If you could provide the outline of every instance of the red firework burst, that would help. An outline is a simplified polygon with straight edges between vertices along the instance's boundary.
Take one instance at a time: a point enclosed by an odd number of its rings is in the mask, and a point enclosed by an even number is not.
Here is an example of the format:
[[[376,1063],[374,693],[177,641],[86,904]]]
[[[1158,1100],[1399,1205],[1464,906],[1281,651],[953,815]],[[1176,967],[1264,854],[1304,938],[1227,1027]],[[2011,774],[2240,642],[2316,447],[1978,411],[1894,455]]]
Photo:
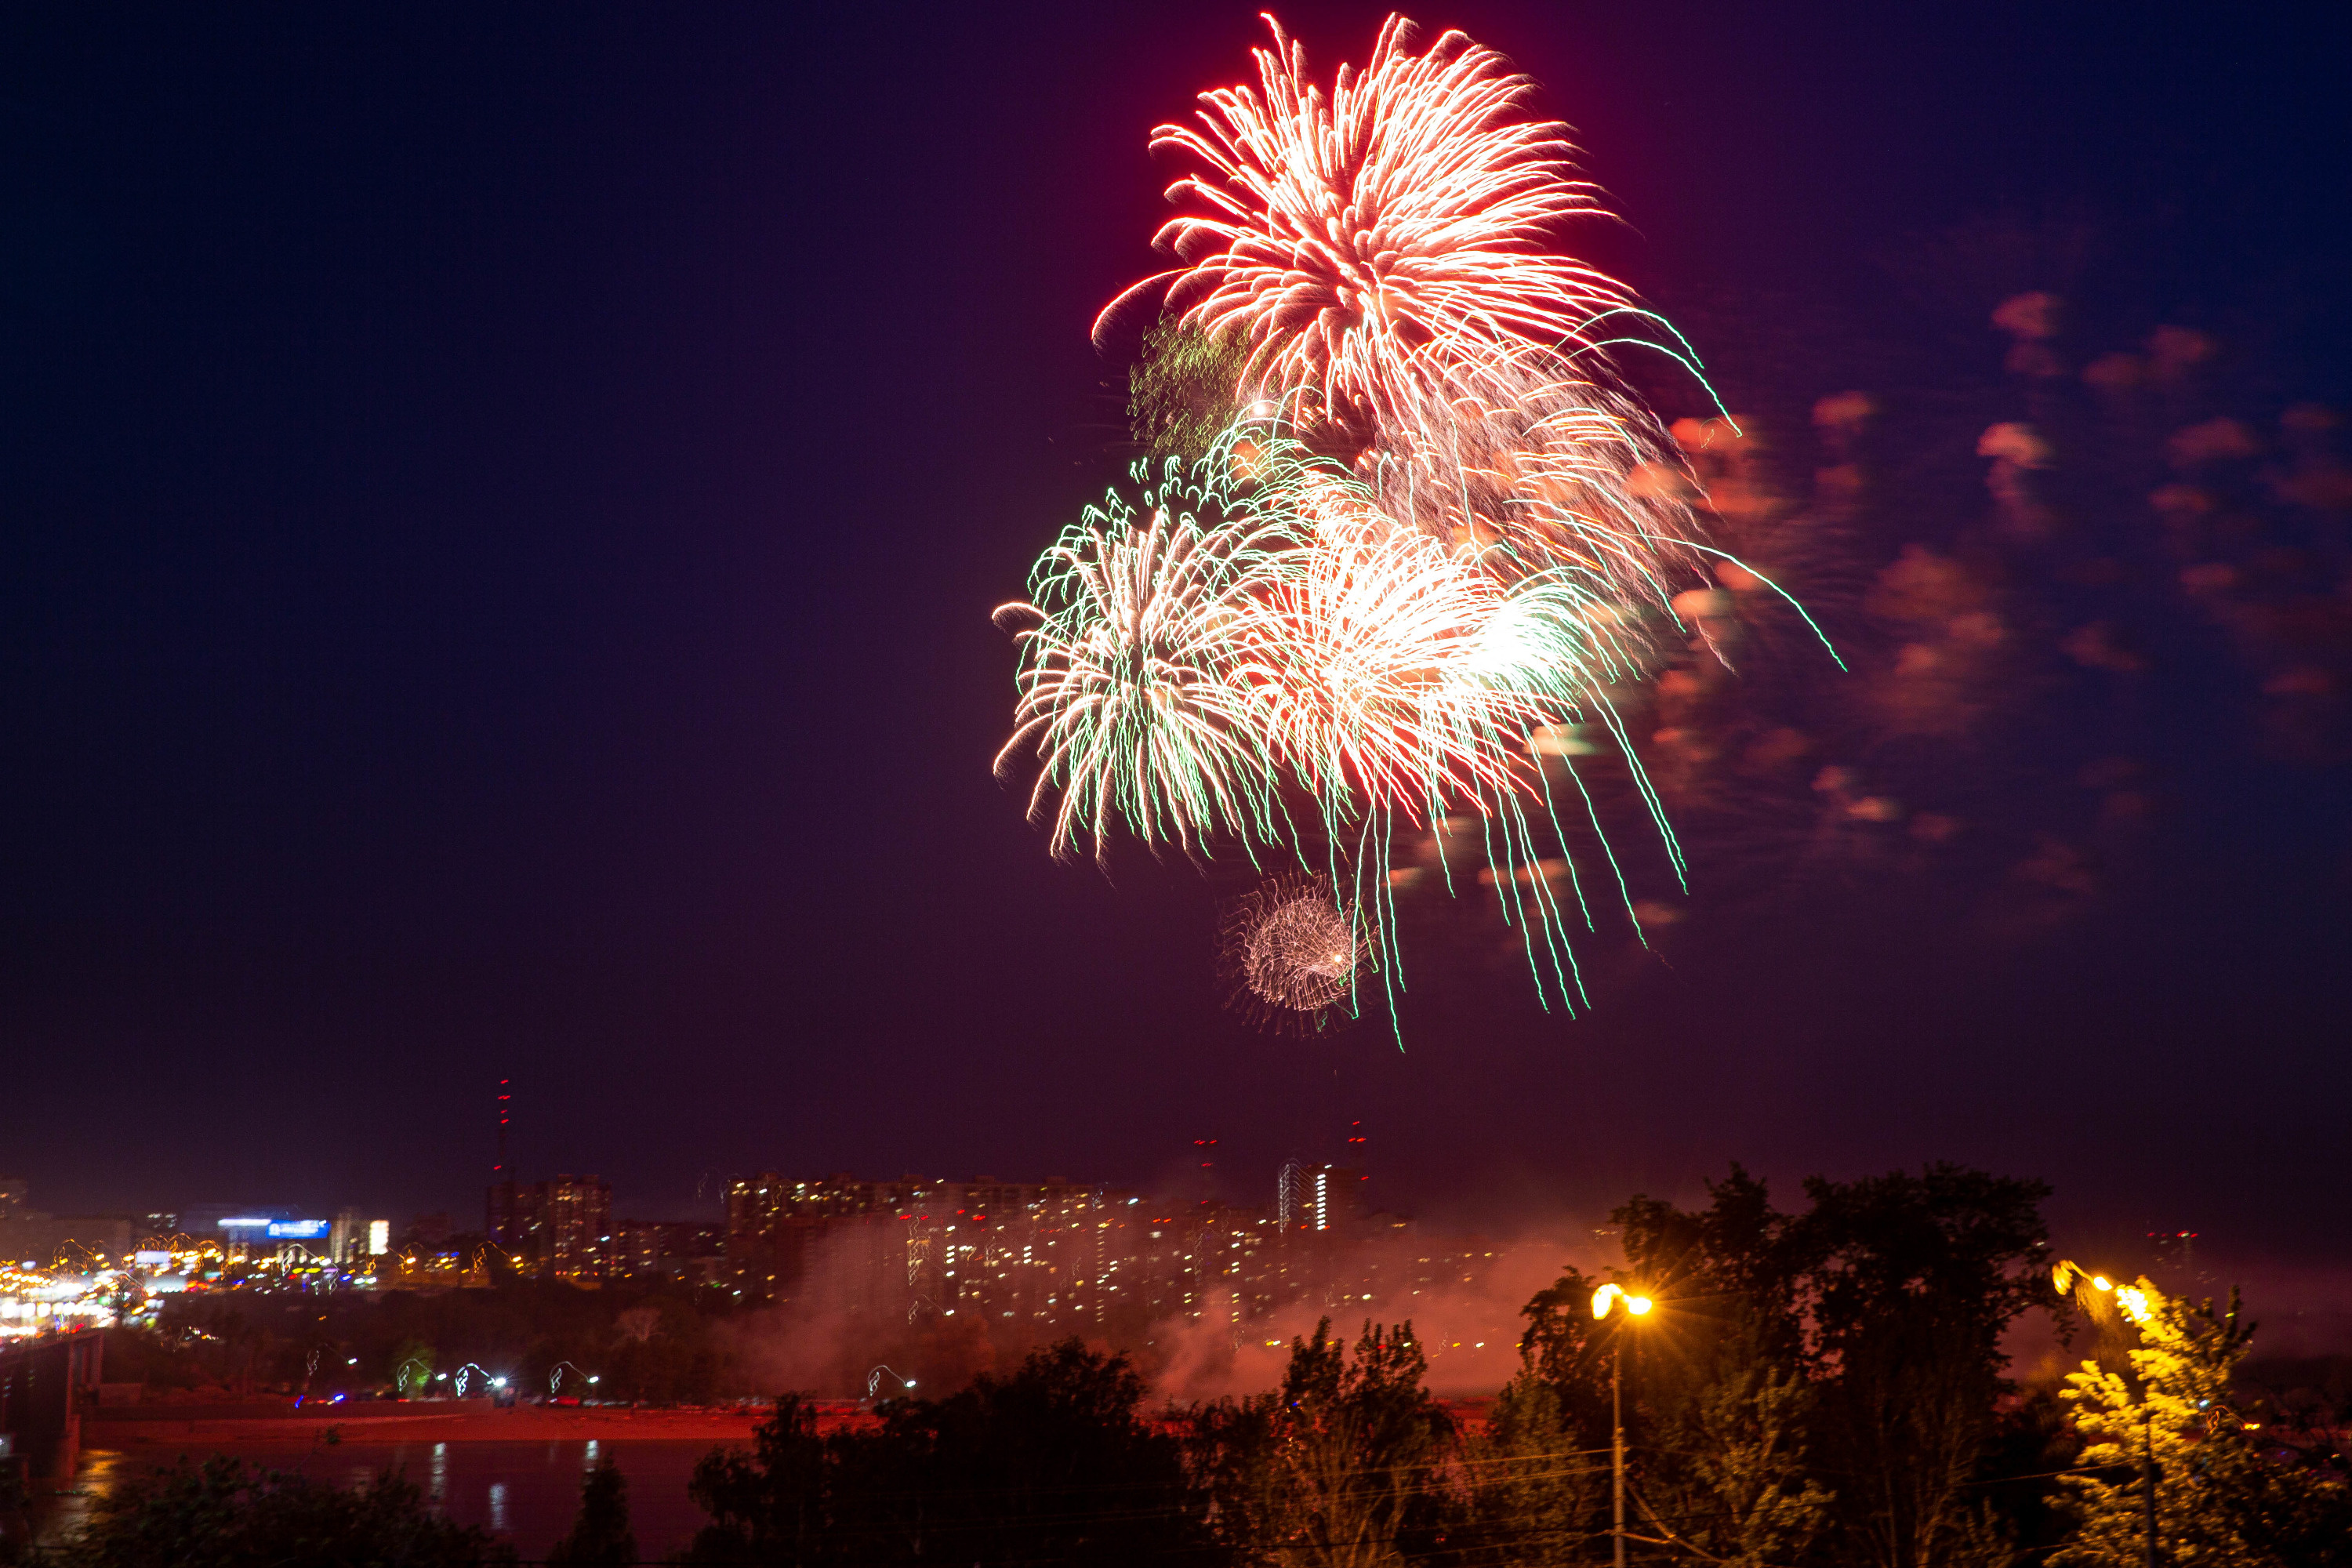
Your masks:
[[[1521,378],[1533,361],[1549,365],[1587,345],[1593,322],[1631,304],[1627,289],[1597,270],[1546,247],[1567,219],[1600,211],[1591,185],[1574,178],[1565,125],[1518,117],[1534,85],[1494,52],[1451,30],[1415,53],[1412,23],[1391,16],[1364,69],[1342,66],[1328,96],[1307,80],[1303,49],[1268,16],[1274,47],[1255,51],[1260,83],[1204,92],[1199,127],[1159,126],[1151,144],[1187,153],[1206,167],[1175,182],[1168,195],[1202,209],[1170,221],[1154,241],[1187,264],[1139,283],[1105,310],[1097,330],[1126,303],[1164,286],[1169,306],[1202,329],[1248,344],[1244,384],[1251,395],[1297,397],[1391,431],[1418,426],[1458,398],[1492,395],[1494,377]]]

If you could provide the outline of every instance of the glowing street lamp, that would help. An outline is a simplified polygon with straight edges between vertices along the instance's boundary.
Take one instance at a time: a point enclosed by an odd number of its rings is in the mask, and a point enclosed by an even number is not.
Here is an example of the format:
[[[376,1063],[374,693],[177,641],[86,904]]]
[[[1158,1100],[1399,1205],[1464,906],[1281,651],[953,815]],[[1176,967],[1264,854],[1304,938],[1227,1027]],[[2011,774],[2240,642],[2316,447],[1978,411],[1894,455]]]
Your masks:
[[[1633,1316],[1646,1315],[1654,1306],[1654,1300],[1645,1296],[1629,1294],[1614,1283],[1601,1285],[1595,1292],[1592,1305],[1596,1320],[1606,1320],[1614,1302],[1622,1301],[1625,1311]]]
[[[2152,1313],[2147,1279],[2143,1277],[2136,1286],[2119,1287],[2104,1275],[2092,1275],[2070,1260],[2062,1260],[2053,1268],[2053,1281],[2059,1291],[2064,1294],[2076,1280],[2085,1281],[2100,1294],[2113,1293],[2119,1310],[2136,1326],[2145,1324]],[[2152,1396],[2142,1402],[2145,1418],[2142,1485],[2144,1497],[2146,1561],[2149,1568],[2155,1568],[2158,1560],[2157,1497],[2158,1469],[2153,1448],[2154,1403]]]
[[[2053,1269],[2053,1283],[2063,1294],[2078,1281],[2086,1283],[2100,1294],[2112,1294],[2120,1310],[2134,1325],[2145,1323],[2150,1315],[2150,1306],[2144,1279],[2137,1286],[2120,1287],[2105,1276],[2090,1273],[2070,1260],[2061,1260]]]
[[[1622,1334],[1612,1342],[1612,1455],[1613,1475],[1612,1512],[1613,1568],[1624,1568],[1624,1478],[1625,1450],[1622,1415],[1621,1373],[1623,1343]],[[1596,1321],[1605,1321],[1620,1302],[1628,1317],[1638,1319],[1649,1313],[1654,1304],[1651,1297],[1629,1293],[1614,1283],[1601,1285],[1592,1298],[1592,1310]]]

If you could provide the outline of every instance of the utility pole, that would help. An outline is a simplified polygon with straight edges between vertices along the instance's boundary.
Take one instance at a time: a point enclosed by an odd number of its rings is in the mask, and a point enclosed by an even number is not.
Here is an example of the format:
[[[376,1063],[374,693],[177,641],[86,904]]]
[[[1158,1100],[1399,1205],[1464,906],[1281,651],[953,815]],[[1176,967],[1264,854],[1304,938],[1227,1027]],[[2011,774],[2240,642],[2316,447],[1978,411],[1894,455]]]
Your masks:
[[[1613,1490],[1612,1508],[1613,1568],[1625,1568],[1624,1509],[1625,1452],[1622,1415],[1622,1398],[1621,1390],[1623,1336],[1622,1330],[1614,1337],[1612,1380]]]
[[[2144,1451],[2145,1457],[2144,1478],[2146,1568],[2158,1568],[2157,1492],[2157,1468],[2153,1452],[2153,1402],[2149,1399],[2144,1402]]]
[[[1629,1294],[1614,1283],[1605,1283],[1595,1291],[1592,1305],[1595,1320],[1603,1322],[1621,1301],[1625,1316],[1612,1327],[1612,1535],[1614,1568],[1625,1568],[1624,1509],[1625,1449],[1622,1405],[1622,1371],[1624,1337],[1628,1323],[1647,1314],[1655,1303],[1648,1296]]]

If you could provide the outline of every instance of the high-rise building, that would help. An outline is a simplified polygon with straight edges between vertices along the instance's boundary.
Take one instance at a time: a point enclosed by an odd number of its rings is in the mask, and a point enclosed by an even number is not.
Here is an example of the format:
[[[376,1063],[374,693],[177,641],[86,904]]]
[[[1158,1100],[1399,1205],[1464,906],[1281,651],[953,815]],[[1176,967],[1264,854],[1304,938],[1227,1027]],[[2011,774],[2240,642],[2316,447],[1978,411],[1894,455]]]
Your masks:
[[[1367,1178],[1360,1170],[1329,1164],[1302,1165],[1293,1162],[1283,1168],[1280,1191],[1280,1219],[1285,1226],[1321,1233],[1348,1229],[1364,1217],[1366,1210],[1361,1185]]]
[[[624,1220],[614,1222],[610,1270],[614,1274],[647,1277],[657,1275],[677,1279],[702,1279],[706,1268],[719,1257],[724,1235],[722,1229],[687,1222]]]
[[[526,1184],[501,1182],[490,1186],[485,1209],[490,1240],[525,1268],[547,1277],[573,1279],[603,1278],[611,1268],[613,1243],[609,1184],[597,1175],[560,1174],[549,1181]]]
[[[772,1172],[730,1184],[723,1275],[741,1296],[794,1302],[824,1317],[910,1322],[926,1316],[982,1317],[996,1327],[1113,1336],[1140,1332],[1152,1321],[1178,1317],[1235,1328],[1302,1302],[1337,1312],[1378,1310],[1458,1287],[1493,1264],[1493,1247],[1475,1238],[1428,1237],[1397,1215],[1368,1213],[1364,1173],[1351,1167],[1290,1162],[1276,1190],[1288,1216],[1200,1199],[1174,1202],[1057,1178],[1036,1184],[919,1178],[869,1182],[845,1175],[798,1182]],[[628,1243],[642,1269],[658,1241],[649,1226],[631,1227]]]

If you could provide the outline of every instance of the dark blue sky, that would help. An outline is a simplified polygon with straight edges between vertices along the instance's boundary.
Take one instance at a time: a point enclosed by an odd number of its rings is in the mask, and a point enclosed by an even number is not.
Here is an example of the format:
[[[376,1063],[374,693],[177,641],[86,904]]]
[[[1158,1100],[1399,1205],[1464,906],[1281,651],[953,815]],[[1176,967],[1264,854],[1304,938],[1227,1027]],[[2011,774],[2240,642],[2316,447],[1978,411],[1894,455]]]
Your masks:
[[[1011,650],[987,619],[1060,522],[1121,471],[1120,367],[1087,342],[1099,303],[1149,267],[1162,184],[1146,134],[1245,68],[1252,8],[692,7],[13,14],[0,28],[0,1156],[55,1209],[243,1200],[471,1213],[489,1161],[490,1080],[516,1079],[522,1173],[601,1170],[628,1212],[687,1214],[703,1176],[765,1167],[1162,1181],[1215,1135],[1234,1196],[1363,1120],[1382,1201],[1449,1217],[1679,1193],[1738,1158],[1781,1181],[1949,1158],[2050,1178],[2078,1232],[2189,1226],[2254,1247],[2342,1247],[2347,750],[2343,437],[2290,408],[2352,404],[2343,23],[2305,7],[1461,6],[1435,10],[1538,76],[1629,227],[1586,231],[1589,251],[1676,316],[1771,449],[1759,468],[1801,514],[1827,452],[1806,411],[1849,389],[1874,398],[1868,507],[1811,535],[1809,589],[1857,665],[1848,679],[1783,646],[1710,722],[1794,727],[1812,749],[1780,793],[1731,779],[1693,811],[1694,899],[1654,955],[1594,938],[1591,1017],[1543,1016],[1479,907],[1423,910],[1401,1053],[1377,1026],[1307,1046],[1252,1036],[1221,1012],[1208,962],[1214,887],[1181,863],[1057,868],[988,764],[1009,711]],[[2052,433],[2048,531],[2004,530],[1976,442],[1999,419]],[[2078,373],[2168,324],[2204,334],[2195,370],[2112,406]],[[1994,306],[2028,289],[2065,300],[2055,377],[2006,374]],[[1903,649],[1952,647],[1967,613],[1994,616],[2002,645],[1921,721]],[[1885,574],[1911,543],[1948,563],[1979,609],[1909,615]],[[1365,52],[1379,10],[1325,5],[1284,14],[1323,67]],[[2253,447],[2183,468],[2170,433],[2229,417]],[[2199,485],[2210,509],[2171,532],[2148,492]],[[1878,791],[1905,815],[1880,842],[1845,808]]]

